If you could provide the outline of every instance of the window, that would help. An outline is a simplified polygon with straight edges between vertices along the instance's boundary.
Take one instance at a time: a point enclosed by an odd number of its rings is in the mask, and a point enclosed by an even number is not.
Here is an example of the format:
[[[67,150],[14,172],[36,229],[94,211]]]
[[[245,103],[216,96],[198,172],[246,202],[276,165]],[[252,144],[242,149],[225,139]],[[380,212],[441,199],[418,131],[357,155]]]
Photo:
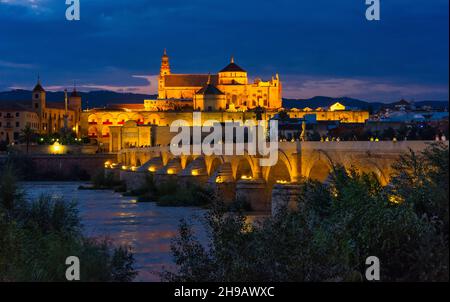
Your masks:
[[[39,104],[37,103],[35,103],[35,109],[38,109],[39,108]]]
[[[18,122],[16,122],[16,126],[17,128],[20,127],[20,123]]]
[[[35,94],[35,98],[39,98],[39,94]]]
[[[15,116],[18,117],[20,116],[20,113],[18,112],[16,112]]]

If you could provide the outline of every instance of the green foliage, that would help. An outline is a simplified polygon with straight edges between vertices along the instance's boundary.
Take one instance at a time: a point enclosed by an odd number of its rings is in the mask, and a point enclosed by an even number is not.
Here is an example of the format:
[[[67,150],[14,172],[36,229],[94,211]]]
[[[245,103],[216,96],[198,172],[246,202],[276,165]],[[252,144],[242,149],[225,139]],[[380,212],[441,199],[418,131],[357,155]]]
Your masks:
[[[190,183],[182,185],[175,181],[167,181],[157,184],[154,180],[151,174],[147,179],[145,186],[137,191],[132,192],[132,194],[138,195],[138,202],[156,202],[160,206],[205,206],[211,203],[214,198],[212,191],[208,189],[198,185]]]
[[[394,166],[395,172],[390,186],[382,188],[374,174],[357,173],[353,168],[348,171],[341,167],[335,167],[329,185],[305,179],[300,185],[301,196],[298,202],[298,211],[281,210],[275,217],[268,218],[259,224],[247,224],[244,216],[239,210],[231,213],[218,201],[206,215],[205,223],[209,232],[209,242],[207,247],[202,245],[186,222],[181,223],[178,236],[171,246],[178,269],[177,273],[165,272],[162,276],[165,281],[213,281],[218,282],[235,281],[362,281],[366,267],[365,261],[368,256],[377,256],[381,261],[381,281],[448,281],[448,148],[441,145],[433,145],[421,154],[407,154]]]
[[[0,281],[66,281],[65,274],[67,267],[64,262],[68,256],[77,256],[80,260],[81,281],[130,281],[137,275],[133,268],[134,259],[132,254],[127,247],[114,247],[108,240],[90,239],[83,236],[80,221],[75,203],[43,196],[35,201],[25,201],[15,181],[13,170],[9,169],[4,171],[0,181]]]
[[[105,170],[102,169],[96,173],[91,179],[93,185],[93,189],[109,189],[116,188],[122,185],[122,182],[119,181],[115,179],[113,174],[111,173],[105,173]]]

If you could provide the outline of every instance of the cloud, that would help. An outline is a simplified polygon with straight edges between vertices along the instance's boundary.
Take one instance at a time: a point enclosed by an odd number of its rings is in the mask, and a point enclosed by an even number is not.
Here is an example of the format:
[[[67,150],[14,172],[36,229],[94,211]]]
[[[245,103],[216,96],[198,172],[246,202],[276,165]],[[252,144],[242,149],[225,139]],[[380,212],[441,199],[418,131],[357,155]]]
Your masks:
[[[148,76],[144,75],[133,75],[132,78],[141,79],[145,80],[142,85],[111,85],[90,83],[84,84],[76,84],[77,89],[81,91],[104,90],[125,93],[150,94],[157,94],[158,84],[158,75],[152,75]],[[49,91],[61,91],[68,88],[67,86],[63,85],[49,85],[44,88]],[[29,89],[29,87],[15,85],[8,88],[11,89]]]
[[[31,64],[27,64],[21,63],[12,62],[1,60],[0,61],[0,67],[12,68],[19,69],[31,69],[35,68],[35,65]]]

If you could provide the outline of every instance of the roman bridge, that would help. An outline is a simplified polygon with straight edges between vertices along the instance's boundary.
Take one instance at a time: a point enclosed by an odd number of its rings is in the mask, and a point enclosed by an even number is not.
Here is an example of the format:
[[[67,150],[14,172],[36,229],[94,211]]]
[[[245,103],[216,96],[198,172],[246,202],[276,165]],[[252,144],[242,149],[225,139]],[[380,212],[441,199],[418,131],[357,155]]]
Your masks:
[[[261,211],[271,209],[271,199],[282,198],[288,199],[296,194],[294,184],[304,177],[322,181],[326,181],[334,165],[341,165],[348,168],[353,167],[360,171],[374,173],[382,185],[386,185],[389,181],[392,170],[391,166],[398,159],[400,155],[411,150],[418,152],[423,150],[432,142],[418,141],[354,141],[342,142],[280,142],[278,148],[278,161],[276,165],[269,167],[260,166],[260,157],[250,155],[245,151],[244,155],[189,155],[173,156],[168,146],[158,147],[124,149],[119,151],[117,160],[122,180],[126,181],[129,188],[136,188],[143,184],[145,178],[144,174],[153,174],[156,182],[162,182],[175,178],[180,184],[195,183],[209,186],[218,192],[227,203],[238,198],[245,198],[250,202],[254,210]]]

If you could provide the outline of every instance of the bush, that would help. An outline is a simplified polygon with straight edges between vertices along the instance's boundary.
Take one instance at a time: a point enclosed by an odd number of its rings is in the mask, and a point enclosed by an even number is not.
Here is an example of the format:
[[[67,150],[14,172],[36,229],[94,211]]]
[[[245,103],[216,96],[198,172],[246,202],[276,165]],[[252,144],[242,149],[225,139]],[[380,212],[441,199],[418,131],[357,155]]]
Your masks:
[[[80,260],[81,281],[131,281],[137,275],[133,268],[134,258],[128,247],[115,247],[105,239],[91,239],[83,236],[80,221],[75,203],[43,196],[32,202],[25,201],[15,182],[15,178],[10,169],[4,171],[3,175],[0,180],[0,281],[66,281],[65,274],[67,267],[64,262],[68,256],[77,256]]]
[[[362,281],[366,267],[365,261],[368,256],[377,256],[381,261],[381,281],[449,281],[448,210],[448,148],[442,145],[433,145],[421,154],[407,154],[394,166],[395,172],[390,186],[382,187],[373,174],[359,173],[352,169],[348,171],[341,167],[335,167],[330,183],[326,185],[318,182],[307,180],[300,184],[302,194],[298,202],[298,211],[281,210],[278,214],[257,225],[249,225],[238,206],[235,212],[229,213],[223,204],[216,201],[205,217],[205,223],[210,236],[207,246],[202,245],[186,222],[180,224],[178,236],[172,244],[172,251],[178,268],[178,272],[166,272],[161,275],[164,280],[185,282],[200,281],[206,282],[293,281]]]
[[[168,181],[158,184],[155,183],[152,175],[147,177],[145,186],[138,190],[130,192],[131,195],[138,196],[138,202],[155,202],[160,206],[205,206],[211,203],[214,198],[212,191],[199,185],[193,184],[181,185],[176,181]]]

